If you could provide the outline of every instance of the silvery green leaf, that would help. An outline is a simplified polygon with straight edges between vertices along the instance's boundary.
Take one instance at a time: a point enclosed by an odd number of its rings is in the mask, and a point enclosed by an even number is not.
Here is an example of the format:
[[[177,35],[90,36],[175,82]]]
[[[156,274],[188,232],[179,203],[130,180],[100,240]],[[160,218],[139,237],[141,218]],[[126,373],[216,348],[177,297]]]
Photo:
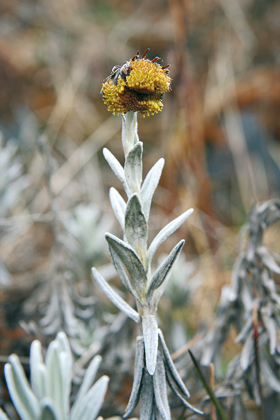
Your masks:
[[[31,345],[30,350],[30,372],[31,370],[30,378],[31,386],[34,393],[39,401],[45,396],[47,391],[46,387],[47,385],[46,380],[46,368],[44,374],[41,369],[46,367],[43,364],[43,360],[41,350],[41,344],[38,340],[34,340]]]
[[[120,163],[119,162],[111,152],[106,148],[103,149],[103,154],[105,158],[112,170],[122,183],[124,188],[127,195],[129,195],[129,191],[125,178],[124,170]]]
[[[185,406],[194,412],[198,414],[203,415],[203,412],[199,410],[190,404],[186,399],[186,397],[181,395],[175,387],[170,373],[167,369],[166,371],[166,375],[168,383],[170,387],[173,392],[180,400]]]
[[[146,367],[149,374],[154,375],[157,360],[158,340],[158,326],[157,321],[154,315],[145,315],[141,317],[142,323],[143,334],[145,350]]]
[[[124,224],[125,216],[126,204],[124,200],[115,188],[111,187],[109,192],[109,196],[112,208],[117,219],[123,231],[124,231]]]
[[[150,245],[150,246],[148,250],[148,267],[151,262],[154,255],[157,249],[167,238],[169,236],[177,230],[187,219],[193,212],[193,209],[190,209],[184,213],[183,214],[172,221],[159,232],[154,239]]]
[[[134,374],[133,385],[129,401],[125,411],[125,415],[122,417],[127,418],[131,414],[137,405],[140,397],[140,391],[143,373],[144,365],[144,346],[143,337],[137,337],[136,348],[135,360],[134,369]]]
[[[11,355],[9,358],[9,363],[6,364],[4,368],[5,377],[11,398],[16,409],[21,419],[22,420],[37,420],[40,414],[40,410],[38,401],[35,396],[31,390],[23,369],[20,362],[18,357],[15,355]]]
[[[47,395],[48,380],[48,376],[47,369],[45,365],[46,364],[40,364],[38,367],[37,373],[38,379],[38,384],[37,382],[38,389],[36,390],[37,394],[36,395],[39,400],[39,401]],[[32,388],[35,393],[35,388],[32,387]]]
[[[108,377],[104,375],[94,384],[82,399],[79,405],[76,413],[71,420],[93,420],[96,418],[101,407],[107,390],[109,379]]]
[[[60,418],[57,413],[52,403],[52,401],[50,398],[46,397],[40,402],[41,414],[40,419],[38,420],[60,420]]]
[[[40,326],[43,327],[49,327],[47,326],[52,325],[53,322],[57,321],[59,326],[60,320],[58,316],[57,318],[57,308],[59,305],[59,300],[58,293],[52,293],[49,304],[47,309],[46,314],[40,321]]]
[[[59,343],[60,347],[60,351],[62,351],[66,353],[69,360],[69,365],[72,365],[72,355],[68,339],[65,333],[61,331],[61,332],[58,333],[56,337],[56,341]],[[71,379],[71,373],[69,376],[70,376]],[[70,379],[69,379],[70,381],[72,380]]]
[[[157,187],[160,179],[163,167],[165,162],[163,158],[161,158],[151,169],[148,173],[145,179],[141,188],[141,192],[140,192],[143,209],[144,214],[147,221],[149,218],[150,209],[152,198]]]
[[[143,420],[152,419],[153,408],[154,402],[153,378],[149,375],[147,371],[144,368],[144,371],[141,389],[141,401],[140,416],[139,420]]]
[[[64,416],[66,418],[68,417],[69,407],[69,400],[71,388],[72,366],[72,355],[70,347],[69,342],[65,333],[60,331],[57,335],[56,340],[59,344],[60,347],[59,352],[59,361],[60,371],[62,382],[62,404]]]
[[[96,374],[102,359],[101,356],[98,355],[94,357],[87,369],[82,383],[77,394],[76,398],[71,410],[70,416],[70,420],[73,420],[77,415],[82,398],[84,397],[92,385],[94,381]]]
[[[248,390],[248,393],[252,395],[255,402],[256,406],[260,408],[262,404],[262,402],[260,392],[259,382],[257,379],[256,373],[256,369],[252,369],[251,375],[249,377],[247,381],[246,386]]]
[[[266,228],[270,227],[272,225],[278,220],[279,220],[280,216],[280,211],[277,211],[276,213],[269,217],[266,223]]]
[[[143,262],[146,257],[146,253],[148,233],[148,229],[146,220],[144,215],[142,209],[141,203],[138,194],[133,194],[128,201],[126,209],[125,220],[125,232],[126,238],[128,242],[132,247]]]
[[[158,328],[158,334],[162,348],[164,356],[165,362],[173,380],[178,387],[186,398],[189,398],[190,396],[189,392],[183,382],[172,360],[169,352],[164,339],[162,331]]]
[[[241,353],[240,362],[241,368],[245,371],[247,370],[250,364],[250,356],[253,351],[254,342],[253,339],[253,331],[251,331],[248,335],[245,342]]]
[[[261,257],[264,264],[267,268],[274,272],[278,274],[280,274],[280,268],[271,255],[268,250],[265,246],[262,246],[257,249],[257,252],[260,257]]]
[[[147,301],[150,302],[152,301],[153,295],[156,289],[160,288],[160,286],[163,286],[160,291],[156,296],[156,300],[155,305],[158,302],[162,294],[163,294],[166,283],[165,281],[174,263],[178,257],[183,246],[185,242],[184,240],[181,240],[173,249],[163,263],[159,267],[154,274],[149,285],[146,296]]]
[[[126,157],[124,169],[125,178],[129,191],[130,195],[134,193],[140,193],[140,191],[142,180],[142,163],[143,143],[139,142],[135,144]]]
[[[271,355],[275,354],[277,346],[277,326],[276,321],[269,315],[271,315],[269,309],[265,307],[262,307],[261,310],[262,319],[265,327],[268,333],[270,344],[270,353]]]
[[[0,420],[9,420],[9,419],[6,414],[5,414],[1,408],[0,409]]]
[[[276,287],[274,280],[272,279],[267,271],[264,271],[262,274],[262,280],[266,293],[269,295],[273,302],[275,302],[279,309],[280,309],[280,296],[277,294]]]
[[[244,307],[247,313],[250,313],[253,309],[254,302],[253,297],[250,290],[248,286],[249,285],[244,282],[242,282],[242,286],[240,294],[241,300]]]
[[[108,243],[117,254],[123,263],[127,270],[130,276],[133,285],[141,301],[142,294],[146,286],[146,275],[144,267],[138,256],[134,250],[131,246],[120,239],[111,234],[107,233],[106,232],[105,237]]]
[[[238,369],[240,369],[240,354],[239,354],[233,358],[230,362],[227,368],[225,381],[231,382],[233,379]]]
[[[139,303],[141,306],[142,304],[137,295],[133,289],[129,278],[123,266],[123,264],[117,253],[113,250],[113,249],[109,244],[109,250],[111,258],[112,261],[119,277],[124,285],[130,292]]]
[[[137,323],[139,323],[139,314],[129,305],[112,289],[106,281],[98,272],[95,268],[92,268],[92,273],[93,277],[98,284],[106,295],[112,302],[118,308]]]
[[[64,351],[59,353],[59,362],[60,372],[62,384],[61,388],[62,390],[62,398],[61,402],[64,418],[65,420],[68,418],[69,408],[69,400],[71,388],[71,382],[72,364],[71,359],[69,360],[68,354]]]
[[[157,361],[156,366],[155,372],[153,378],[154,391],[155,397],[155,401],[158,409],[163,420],[171,420],[171,415],[167,397],[166,380],[165,371],[165,367],[163,361],[160,356]]]
[[[63,392],[64,388],[62,372],[61,359],[60,355],[61,349],[60,343],[55,339],[49,346],[46,353],[46,365],[48,373],[48,395],[51,399],[55,408],[57,411],[58,415],[61,419],[66,420],[67,414],[65,411],[65,404]]]
[[[243,327],[239,334],[238,335],[235,340],[235,344],[236,343],[242,342],[245,339],[252,328],[253,326],[253,320],[251,316],[246,322]]]
[[[280,393],[280,382],[278,378],[276,377],[267,360],[263,357],[262,357],[260,361],[261,365],[261,372],[263,373],[267,380],[269,387],[278,393]]]
[[[208,366],[212,361],[214,357],[214,355],[217,349],[217,341],[216,336],[217,334],[215,329],[208,331],[206,338],[205,349],[204,347],[203,352],[201,360],[201,365],[204,366]]]
[[[125,153],[125,157],[127,155],[135,143],[136,144],[139,140],[137,130],[137,113],[130,111],[125,114],[121,114],[122,118],[122,141],[123,149]]]

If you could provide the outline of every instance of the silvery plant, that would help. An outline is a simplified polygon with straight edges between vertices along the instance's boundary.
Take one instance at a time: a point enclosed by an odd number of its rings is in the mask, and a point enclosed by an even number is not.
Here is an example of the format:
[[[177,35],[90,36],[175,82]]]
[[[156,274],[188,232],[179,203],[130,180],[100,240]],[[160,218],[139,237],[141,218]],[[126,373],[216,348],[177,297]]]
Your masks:
[[[17,155],[18,147],[15,140],[11,139],[5,143],[2,133],[0,131],[0,217],[7,217],[19,201],[22,190],[28,186],[30,181],[27,175],[23,175],[23,163],[20,157]]]
[[[112,262],[123,284],[135,299],[137,310],[133,309],[106,281],[94,267],[92,271],[93,277],[107,296],[118,308],[139,325],[141,334],[136,341],[135,370],[132,391],[125,413],[124,418],[129,417],[137,405],[141,396],[140,420],[156,419],[171,420],[171,415],[167,395],[167,384],[184,405],[196,413],[203,414],[187,402],[190,395],[173,363],[162,333],[158,326],[156,315],[158,303],[165,289],[170,272],[181,251],[185,240],[180,241],[172,250],[156,270],[152,270],[152,259],[159,246],[186,221],[194,210],[190,209],[172,221],[160,231],[148,246],[148,223],[152,198],[159,181],[164,165],[164,159],[160,159],[152,168],[142,183],[142,163],[143,143],[139,140],[137,132],[137,113],[130,111],[122,115],[122,143],[125,156],[124,168],[112,153],[105,147],[103,154],[109,165],[122,184],[127,196],[126,202],[115,188],[111,188],[109,194],[112,208],[123,232],[123,240],[110,233],[105,234]]]
[[[6,142],[2,133],[0,131],[0,218],[2,219],[0,229],[1,238],[3,239],[6,234],[14,227],[14,221],[11,225],[5,218],[10,215],[15,207],[19,202],[21,198],[21,193],[30,183],[28,176],[23,173],[23,163],[21,159],[17,154],[18,148],[16,142],[11,139]],[[0,286],[6,286],[12,281],[12,277],[5,265],[0,259]]]
[[[42,355],[41,343],[37,340],[32,342],[30,350],[30,385],[26,377],[18,356],[14,354],[9,357],[9,363],[6,364],[4,369],[5,377],[12,401],[21,420],[94,420],[97,416],[103,402],[107,389],[109,378],[104,375],[93,385],[96,374],[101,361],[101,357],[97,356],[92,360],[87,369],[81,385],[71,408],[70,407],[70,399],[72,368],[72,356],[67,337],[64,332],[60,332],[54,341],[50,343],[45,356],[45,364]],[[8,420],[7,415],[0,408],[0,420]]]
[[[224,396],[235,394],[235,401],[239,398],[244,384],[247,391],[258,407],[263,406],[263,398],[275,393],[280,393],[280,349],[279,345],[280,307],[279,288],[275,282],[274,275],[280,273],[280,268],[278,264],[280,256],[269,249],[264,243],[264,236],[267,230],[280,219],[280,199],[274,199],[252,205],[248,217],[248,221],[241,231],[241,242],[243,246],[237,259],[233,269],[231,285],[223,287],[217,314],[217,321],[215,327],[208,332],[204,341],[201,361],[203,365],[207,365],[213,360],[217,367],[221,361],[221,348],[228,336],[231,326],[235,325],[238,334],[235,342],[244,344],[242,350],[233,360],[228,367],[224,384]],[[232,418],[239,418],[239,414]],[[241,400],[237,403],[241,406]],[[270,409],[272,403],[270,399]]]

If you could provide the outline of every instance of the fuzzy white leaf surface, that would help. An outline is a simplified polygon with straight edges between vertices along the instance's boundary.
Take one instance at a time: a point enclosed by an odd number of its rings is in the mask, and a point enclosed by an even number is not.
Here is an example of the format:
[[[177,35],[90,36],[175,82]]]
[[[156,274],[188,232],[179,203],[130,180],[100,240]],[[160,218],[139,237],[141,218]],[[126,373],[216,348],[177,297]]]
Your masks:
[[[172,221],[159,232],[154,239],[150,245],[148,251],[148,266],[149,266],[156,251],[159,246],[173,233],[182,225],[193,212],[193,209],[190,209],[184,213],[183,214]]]
[[[92,273],[93,277],[98,284],[106,295],[111,301],[114,305],[137,323],[139,323],[140,318],[138,313],[120,297],[112,288],[106,281],[98,272],[95,268],[92,268]]]
[[[111,168],[112,170],[122,183],[126,193],[129,195],[129,189],[127,184],[125,178],[124,170],[122,166],[112,153],[106,148],[105,149],[104,147],[103,152],[104,157]]]
[[[125,218],[126,204],[124,200],[115,188],[111,187],[109,192],[109,196],[112,208],[117,219],[123,231],[124,231],[124,222]]]
[[[147,370],[150,375],[154,375],[155,371],[157,358],[158,342],[158,326],[157,321],[154,315],[145,315],[141,317],[142,323],[144,342],[145,350],[146,364]]]
[[[141,200],[144,214],[147,221],[149,218],[150,208],[153,196],[159,182],[164,165],[165,161],[162,157],[151,169],[148,173],[142,185],[140,194],[141,196]]]
[[[148,228],[146,220],[142,210],[139,194],[133,194],[130,198],[127,204],[126,212],[125,217],[125,232],[126,238],[128,242],[136,252],[143,264],[147,263],[146,262],[146,253],[148,234]]]
[[[133,285],[140,299],[144,292],[146,285],[146,274],[145,269],[141,261],[138,256],[134,250],[130,245],[113,235],[106,232],[105,237],[108,243],[112,248],[116,252],[126,268],[130,276]]]
[[[134,146],[129,152],[126,158],[125,163],[124,169],[125,179],[129,190],[129,194],[138,193],[139,195],[142,181],[142,163],[143,143],[138,141]]]

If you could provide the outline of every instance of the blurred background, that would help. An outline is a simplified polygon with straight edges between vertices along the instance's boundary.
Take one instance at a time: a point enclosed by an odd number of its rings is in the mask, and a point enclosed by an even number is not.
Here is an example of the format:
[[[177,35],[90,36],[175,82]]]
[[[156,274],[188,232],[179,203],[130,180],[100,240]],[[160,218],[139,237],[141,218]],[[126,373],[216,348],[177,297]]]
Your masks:
[[[171,64],[172,91],[165,95],[163,112],[151,117],[138,116],[140,140],[144,142],[144,175],[161,156],[166,162],[150,220],[150,237],[172,219],[190,207],[196,210],[188,221],[160,252],[168,252],[178,239],[186,238],[185,253],[162,301],[159,313],[170,350],[174,352],[202,328],[211,326],[222,286],[230,281],[232,267],[237,255],[238,233],[252,202],[278,197],[280,187],[280,2],[276,0],[34,0],[1,0],[0,5],[0,175],[0,350],[1,371],[8,354],[15,352],[26,359],[32,338],[40,338],[46,345],[61,328],[68,333],[76,357],[86,357],[81,365],[99,351],[105,356],[107,370],[113,379],[115,368],[117,381],[111,380],[111,387],[119,388],[119,374],[127,375],[131,370],[133,355],[125,345],[138,333],[130,322],[123,318],[91,281],[90,268],[95,265],[113,285],[122,288],[110,265],[104,234],[108,230],[119,236],[120,232],[109,205],[108,190],[113,185],[123,194],[122,188],[103,158],[102,149],[106,145],[123,164],[124,160],[121,145],[121,118],[108,113],[100,95],[101,83],[110,73],[113,66],[123,64],[140,50],[140,54],[150,47],[147,58],[161,57],[163,65]],[[117,403],[113,390],[111,403],[116,408],[127,400],[131,384],[130,379]],[[265,239],[275,252],[280,248],[277,240],[279,225]],[[228,343],[229,354],[234,351]]]

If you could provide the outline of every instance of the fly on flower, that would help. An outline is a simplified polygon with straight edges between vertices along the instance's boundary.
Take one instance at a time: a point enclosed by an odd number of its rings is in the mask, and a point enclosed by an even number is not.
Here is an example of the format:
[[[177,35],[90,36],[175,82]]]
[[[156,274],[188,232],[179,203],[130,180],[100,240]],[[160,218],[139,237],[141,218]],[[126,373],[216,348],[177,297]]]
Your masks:
[[[148,60],[146,56],[149,49],[147,49],[141,57],[139,52],[132,58],[120,66],[114,66],[110,75],[105,79],[101,90],[104,102],[109,112],[125,114],[127,111],[139,112],[145,115],[154,114],[162,110],[163,106],[162,99],[165,93],[170,90],[171,79],[168,75],[169,71],[168,69],[169,65],[163,66],[156,62],[161,58],[156,57],[152,60]]]

